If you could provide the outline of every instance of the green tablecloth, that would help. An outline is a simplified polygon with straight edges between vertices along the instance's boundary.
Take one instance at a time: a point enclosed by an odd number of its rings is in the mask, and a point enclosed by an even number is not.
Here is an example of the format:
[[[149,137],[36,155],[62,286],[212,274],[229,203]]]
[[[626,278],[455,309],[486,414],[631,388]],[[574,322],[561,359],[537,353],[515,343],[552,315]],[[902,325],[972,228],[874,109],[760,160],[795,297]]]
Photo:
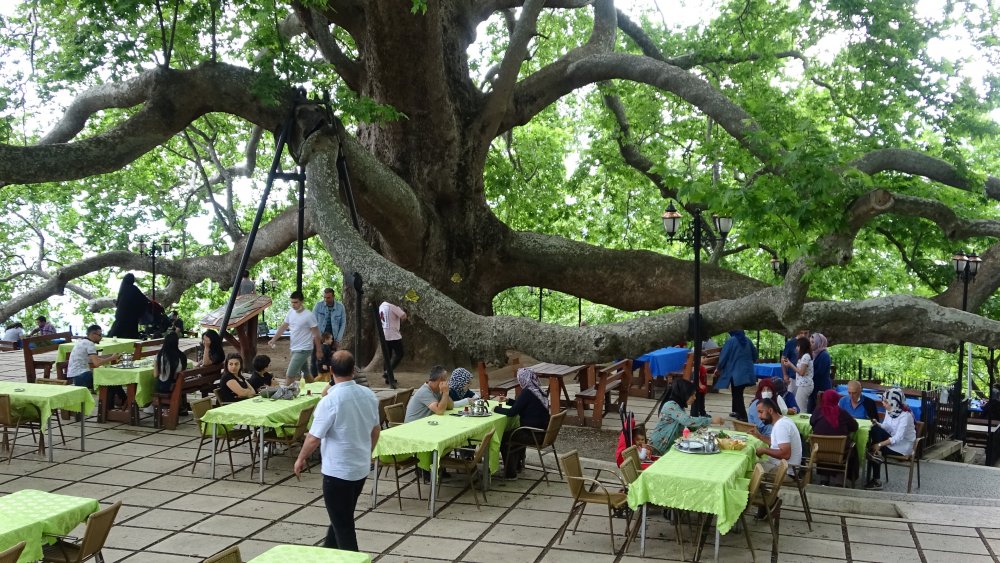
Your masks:
[[[628,503],[634,510],[647,502],[659,506],[702,512],[718,516],[718,529],[723,535],[731,529],[748,503],[749,480],[747,476],[757,461],[755,447],[764,444],[755,438],[747,436],[747,446],[738,451],[723,451],[717,454],[708,455],[688,454],[672,449],[643,471],[637,480],[629,486]],[[744,435],[727,431],[731,435]]]
[[[303,394],[292,400],[273,400],[262,398],[247,399],[211,409],[201,419],[204,424],[242,425],[262,427],[277,428],[286,425],[295,425],[298,421],[299,414],[305,408],[316,405],[322,397],[315,393],[310,396]],[[208,428],[209,434],[212,429]]]
[[[865,459],[865,449],[867,445],[872,423],[870,420],[862,419],[857,419],[859,428],[851,437],[855,444],[859,462],[863,463]],[[801,414],[799,415],[793,415],[790,417],[798,429],[804,440],[812,434],[812,428],[809,422],[811,415],[807,414]]]
[[[0,394],[9,394],[11,398],[12,409],[18,411],[19,405],[28,404],[34,405],[40,410],[43,431],[47,428],[49,419],[53,410],[62,409],[75,412],[82,412],[85,416],[92,412],[95,405],[94,400],[89,389],[70,385],[58,385],[34,384],[0,381]]]
[[[42,558],[42,543],[53,543],[53,538],[46,539],[43,535],[66,535],[91,514],[100,508],[98,500],[63,495],[34,490],[22,490],[0,498],[0,548],[1,552],[25,540],[26,546],[18,562],[36,561]]]
[[[125,353],[130,353],[134,351],[134,343],[140,340],[134,339],[105,337],[96,347],[99,353],[104,354],[109,354],[118,352]],[[75,344],[73,340],[59,345],[57,352],[57,361],[60,362],[67,360]]]
[[[458,414],[459,410],[452,410],[442,416],[434,415],[387,429],[381,431],[379,439],[373,454],[377,456],[438,452],[440,458],[448,450],[467,445],[468,438],[478,439],[482,437],[493,427],[495,431],[490,447],[490,472],[495,472],[499,469],[500,457],[500,443],[510,417],[495,413],[488,417],[451,416],[451,412]],[[490,410],[498,403],[490,401]],[[428,424],[437,421],[436,425]]]
[[[135,384],[136,388],[135,401],[141,408],[150,405],[155,388],[154,371],[151,362],[144,362],[140,366],[129,368],[122,368],[114,366],[95,368],[93,372],[94,387],[107,386],[119,386]]]
[[[371,563],[371,558],[368,554],[362,553],[338,550],[320,547],[292,545],[280,545],[272,548],[258,556],[250,560],[250,563],[285,563],[291,561],[297,563]]]

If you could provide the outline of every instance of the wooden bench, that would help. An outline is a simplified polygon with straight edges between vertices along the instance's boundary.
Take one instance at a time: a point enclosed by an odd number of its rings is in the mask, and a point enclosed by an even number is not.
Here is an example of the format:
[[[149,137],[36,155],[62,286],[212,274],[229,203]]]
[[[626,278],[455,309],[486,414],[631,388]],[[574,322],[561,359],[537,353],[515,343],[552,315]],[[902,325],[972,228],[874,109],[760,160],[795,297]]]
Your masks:
[[[508,365],[492,371],[487,371],[485,363],[480,361],[477,367],[480,385],[480,393],[483,398],[486,398],[502,394],[506,395],[509,391],[513,389],[516,396],[520,393],[521,389],[517,381],[516,374],[518,369],[522,367],[519,362],[519,358],[514,357]]]
[[[18,349],[18,342],[12,341],[0,340],[0,352],[7,351],[14,351]]]
[[[65,342],[69,342],[74,336],[69,332],[51,334],[22,338],[22,351],[24,358],[25,372],[28,383],[34,383],[37,376],[37,370],[43,370],[43,378],[50,378],[52,369],[56,363],[57,351],[59,346],[62,342],[52,344],[52,340],[61,339]]]
[[[143,357],[156,356],[162,347],[164,339],[161,339],[138,341],[134,343],[133,359],[137,360]]]
[[[177,428],[180,410],[184,408],[186,396],[190,392],[200,391],[203,397],[208,395],[216,387],[223,368],[223,364],[214,365],[180,371],[175,376],[175,381],[171,394],[154,393],[152,399],[152,405],[154,409],[154,427],[172,430]]]
[[[601,428],[604,416],[609,412],[616,412],[621,408],[627,408],[627,404],[632,376],[632,359],[625,359],[600,369],[597,373],[595,386],[577,393],[575,399],[578,417],[582,426]],[[592,416],[588,419],[585,414],[585,407],[590,404],[594,405]],[[614,390],[618,390],[618,401],[612,401],[611,397]]]

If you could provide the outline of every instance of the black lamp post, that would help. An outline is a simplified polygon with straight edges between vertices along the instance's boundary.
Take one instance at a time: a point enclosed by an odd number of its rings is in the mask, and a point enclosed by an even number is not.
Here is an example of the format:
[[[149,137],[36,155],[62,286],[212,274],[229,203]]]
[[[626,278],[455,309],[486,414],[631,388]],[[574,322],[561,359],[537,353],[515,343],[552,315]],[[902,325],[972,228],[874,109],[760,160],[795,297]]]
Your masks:
[[[165,255],[170,252],[171,248],[170,242],[165,237],[158,243],[152,241],[147,245],[146,239],[143,235],[137,238],[138,248],[138,254],[150,257],[152,264],[152,286],[151,290],[152,300],[156,302],[156,261],[157,255]]]
[[[967,254],[958,250],[952,258],[957,278],[963,282],[963,290],[962,311],[967,311],[968,286],[975,278],[982,260],[975,252]],[[960,439],[964,441],[966,432],[962,408],[964,404],[962,400],[962,385],[965,342],[961,341],[959,346],[958,363],[958,371],[952,397],[953,419],[953,434],[956,439]]]
[[[258,287],[259,294],[263,295],[267,295],[268,291],[273,291],[274,287],[273,283],[265,278],[261,278]],[[266,309],[261,311],[261,318],[266,326],[266,319],[265,315]]]
[[[677,241],[691,244],[694,251],[694,301],[693,320],[689,321],[689,329],[693,332],[692,339],[694,343],[692,378],[696,385],[700,374],[702,347],[703,342],[700,311],[700,284],[701,280],[700,257],[703,243],[710,245],[715,242],[715,236],[702,219],[701,210],[696,207],[693,212],[693,223],[690,228],[690,232],[679,235],[682,216],[671,202],[662,216],[663,224],[669,242]],[[724,242],[733,225],[733,218],[726,216],[713,215],[712,220],[715,228]]]
[[[780,260],[776,257],[773,257],[770,261],[771,266],[772,270],[776,276],[783,278],[786,276],[788,269],[788,263],[787,258]]]

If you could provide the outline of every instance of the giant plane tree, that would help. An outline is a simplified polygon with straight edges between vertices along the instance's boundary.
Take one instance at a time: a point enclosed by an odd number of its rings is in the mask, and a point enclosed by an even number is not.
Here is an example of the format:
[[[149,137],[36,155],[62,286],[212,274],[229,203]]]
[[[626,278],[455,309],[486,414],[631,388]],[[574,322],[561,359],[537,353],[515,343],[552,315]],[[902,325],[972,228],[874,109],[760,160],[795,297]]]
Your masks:
[[[291,2],[27,0],[4,18],[0,178],[7,244],[0,320],[68,289],[107,307],[107,292],[82,286],[82,280],[108,267],[149,270],[149,261],[123,248],[128,221],[161,220],[180,233],[192,209],[211,209],[216,244],[196,246],[157,265],[170,282],[159,298],[171,304],[204,279],[229,284],[246,240],[251,202],[239,205],[242,178],[260,179],[282,125],[293,122],[284,169],[300,165],[307,175],[307,229],[342,272],[362,274],[368,300],[401,302],[416,321],[408,337],[419,355],[431,357],[447,349],[465,357],[496,357],[511,347],[550,361],[582,362],[636,354],[682,337],[693,300],[692,262],[681,246],[668,246],[658,222],[669,200],[689,216],[695,209],[732,215],[737,225],[727,241],[717,236],[702,265],[702,313],[710,331],[819,327],[835,343],[877,342],[950,349],[961,339],[989,346],[1000,345],[1000,324],[981,315],[1000,282],[996,120],[997,11],[979,2],[951,2],[933,12],[908,0],[806,2],[759,0],[679,3],[596,0],[307,0]],[[619,322],[572,328],[494,313],[497,296],[523,286],[547,288],[625,311],[656,312]],[[250,264],[272,259],[295,242],[295,205],[268,210]],[[962,287],[949,269],[953,249],[978,248],[984,261],[962,313]],[[45,237],[46,220],[68,233],[58,252]],[[766,263],[771,256],[790,262],[784,279],[772,278]],[[360,218],[356,229],[344,196],[348,178]],[[11,250],[30,241],[36,258]],[[342,156],[350,178],[337,171]]]

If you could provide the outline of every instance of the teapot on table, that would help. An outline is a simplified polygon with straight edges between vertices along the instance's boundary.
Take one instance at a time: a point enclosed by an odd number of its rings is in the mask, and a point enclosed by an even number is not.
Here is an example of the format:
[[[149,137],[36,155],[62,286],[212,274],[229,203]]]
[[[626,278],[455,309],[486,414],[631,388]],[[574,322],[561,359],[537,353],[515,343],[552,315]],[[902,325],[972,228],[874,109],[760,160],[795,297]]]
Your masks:
[[[482,399],[479,399],[472,402],[470,409],[470,414],[473,416],[485,416],[489,414],[489,407],[488,402]]]

